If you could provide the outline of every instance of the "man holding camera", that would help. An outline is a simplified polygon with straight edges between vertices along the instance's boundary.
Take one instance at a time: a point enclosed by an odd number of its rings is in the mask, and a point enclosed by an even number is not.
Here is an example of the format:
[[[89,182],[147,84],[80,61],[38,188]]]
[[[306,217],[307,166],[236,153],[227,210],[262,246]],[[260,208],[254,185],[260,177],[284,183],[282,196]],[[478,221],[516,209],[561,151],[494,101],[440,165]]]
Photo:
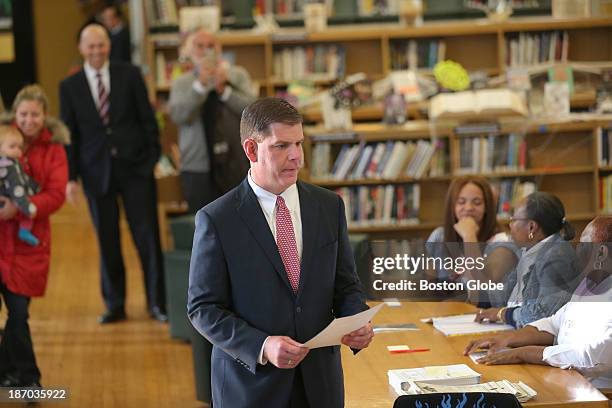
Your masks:
[[[179,148],[181,156],[181,181],[184,195],[189,205],[190,212],[194,213],[205,205],[241,182],[248,167],[248,162],[243,155],[239,129],[242,110],[256,98],[256,92],[253,88],[249,75],[244,68],[230,65],[221,58],[221,46],[218,39],[212,34],[202,29],[190,35],[186,42],[186,54],[194,65],[194,70],[179,76],[172,84],[169,103],[170,116],[179,128]]]

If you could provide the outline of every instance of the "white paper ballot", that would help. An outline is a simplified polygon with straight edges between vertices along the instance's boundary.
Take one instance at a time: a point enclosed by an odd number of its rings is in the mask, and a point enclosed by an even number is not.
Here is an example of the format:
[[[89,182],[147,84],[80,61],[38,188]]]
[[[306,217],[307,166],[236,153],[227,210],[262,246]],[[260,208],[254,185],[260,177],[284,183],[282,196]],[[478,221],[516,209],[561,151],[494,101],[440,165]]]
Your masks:
[[[311,349],[341,344],[341,338],[345,335],[366,325],[380,309],[385,304],[381,302],[381,304],[355,315],[335,319],[324,329],[314,337],[305,343],[304,346]]]

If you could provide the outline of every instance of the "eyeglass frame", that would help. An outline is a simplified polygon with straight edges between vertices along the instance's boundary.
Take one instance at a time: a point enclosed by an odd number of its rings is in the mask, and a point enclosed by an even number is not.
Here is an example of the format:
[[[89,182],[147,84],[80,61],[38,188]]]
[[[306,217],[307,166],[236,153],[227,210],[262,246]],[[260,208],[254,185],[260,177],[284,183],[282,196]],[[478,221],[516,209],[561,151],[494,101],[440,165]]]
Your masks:
[[[531,219],[524,217],[516,218],[513,216],[511,216],[509,220],[509,224],[518,221],[528,221]]]

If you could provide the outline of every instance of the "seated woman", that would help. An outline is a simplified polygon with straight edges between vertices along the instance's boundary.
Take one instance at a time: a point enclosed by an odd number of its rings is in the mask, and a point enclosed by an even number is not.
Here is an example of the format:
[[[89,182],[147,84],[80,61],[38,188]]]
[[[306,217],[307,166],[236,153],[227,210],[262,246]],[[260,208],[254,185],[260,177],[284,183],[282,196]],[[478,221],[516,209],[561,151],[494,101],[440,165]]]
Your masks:
[[[510,364],[521,363],[548,364],[556,367],[576,369],[592,381],[593,385],[600,388],[612,388],[612,257],[612,216],[601,216],[594,219],[586,228],[581,236],[581,242],[594,242],[588,245],[586,275],[569,302],[556,312],[553,316],[544,318],[531,323],[517,331],[493,337],[471,341],[464,351],[465,356],[481,347],[489,350],[486,356],[477,361],[483,364]]]
[[[452,281],[476,278],[482,280],[490,279],[495,282],[501,282],[506,274],[513,269],[517,261],[515,253],[515,248],[507,234],[501,231],[496,219],[496,201],[490,186],[486,179],[482,177],[459,177],[452,181],[446,196],[444,225],[437,228],[433,231],[427,240],[426,246],[429,257],[443,258],[450,257],[455,258],[462,257],[477,258],[486,256],[484,270],[479,272],[474,270],[468,271],[464,274],[461,270],[449,270],[438,268],[433,279],[440,281],[448,280]],[[485,293],[478,296],[470,295],[470,299],[475,302],[487,303]]]
[[[476,321],[501,321],[519,328],[538,319],[550,316],[568,302],[579,281],[576,255],[569,241],[574,237],[575,232],[570,223],[565,220],[565,210],[560,200],[550,193],[536,192],[523,199],[515,210],[510,223],[511,235],[514,241],[521,249],[521,253],[518,265],[506,281],[506,307],[480,310],[476,316]]]

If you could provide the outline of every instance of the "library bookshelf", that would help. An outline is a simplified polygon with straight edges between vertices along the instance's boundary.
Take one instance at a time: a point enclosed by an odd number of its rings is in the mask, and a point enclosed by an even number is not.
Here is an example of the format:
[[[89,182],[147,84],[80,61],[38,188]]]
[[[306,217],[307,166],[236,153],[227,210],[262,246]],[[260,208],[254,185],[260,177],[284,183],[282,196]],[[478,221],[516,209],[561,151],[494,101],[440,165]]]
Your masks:
[[[512,133],[523,135],[526,148],[524,161],[521,165],[504,162],[504,169],[497,171],[493,166],[491,171],[473,173],[486,177],[502,192],[501,183],[531,182],[538,191],[552,192],[561,199],[566,209],[567,219],[575,225],[579,233],[588,222],[597,215],[606,212],[601,207],[600,178],[612,173],[612,166],[600,166],[601,146],[600,129],[611,127],[612,117],[598,117],[563,121],[515,119],[500,122],[497,132],[475,133],[456,132],[458,123],[448,122],[433,123],[425,121],[411,121],[401,126],[386,126],[378,124],[356,124],[352,130],[331,132],[317,126],[305,128],[305,168],[302,176],[311,182],[339,192],[343,189],[354,189],[353,199],[359,199],[359,189],[367,188],[368,192],[380,186],[416,185],[419,189],[417,208],[412,208],[416,216],[402,223],[394,219],[394,209],[388,222],[371,217],[377,212],[373,209],[365,219],[349,219],[349,231],[355,233],[367,233],[374,237],[426,237],[435,227],[442,225],[446,192],[453,177],[470,173],[460,171],[460,143],[463,138],[502,138]],[[404,172],[395,178],[386,178],[375,175],[364,177],[353,170],[346,171],[347,176],[339,179],[333,171],[335,163],[344,146],[360,145],[362,154],[367,146],[375,146],[379,143],[399,142],[414,143],[420,140],[427,141],[446,140],[445,146],[447,158],[443,165],[445,172],[431,177],[426,170],[421,177],[407,177]],[[511,208],[519,198],[511,195],[504,198],[510,205],[498,218],[501,225],[507,225]],[[329,157],[312,157],[327,149],[317,150],[317,144],[329,144]],[[385,200],[376,201],[372,198],[375,194],[365,194],[370,206],[375,207]],[[329,160],[323,173],[312,166],[321,166],[321,161]],[[365,203],[348,203],[345,197],[346,206],[350,209]],[[507,146],[500,157],[509,157]],[[354,159],[354,170],[358,165],[360,156]],[[476,152],[477,160],[488,160]],[[487,159],[493,162],[499,159],[497,155]],[[401,167],[405,168],[410,165],[407,160]],[[396,189],[392,199],[397,200]]]
[[[232,54],[235,63],[246,68],[253,79],[260,84],[262,95],[274,95],[277,90],[286,86],[288,82],[274,74],[274,54],[287,47],[303,47],[332,44],[342,47],[344,54],[343,75],[364,72],[371,78],[384,78],[392,69],[392,49],[396,45],[413,40],[420,41],[439,41],[445,44],[444,58],[459,62],[469,71],[482,70],[491,75],[504,74],[508,65],[509,39],[518,34],[559,33],[561,38],[564,33],[568,43],[565,57],[570,61],[612,61],[612,18],[577,18],[559,19],[548,17],[516,17],[500,23],[486,19],[452,20],[427,22],[420,26],[404,26],[397,23],[348,25],[332,26],[324,31],[309,33],[300,28],[284,28],[272,34],[262,34],[249,30],[222,31],[217,35],[225,50]],[[152,97],[162,97],[169,91],[172,69],[177,59],[181,39],[179,33],[148,34],[147,45],[147,60],[151,69],[147,78]],[[363,121],[380,117],[380,108],[373,110],[363,110]],[[592,102],[593,94],[583,94],[576,97],[575,104],[584,105]],[[326,87],[333,79],[315,79],[316,86]],[[306,116],[318,122],[317,112],[309,111]]]
[[[304,47],[334,44],[343,49],[343,75],[363,72],[373,79],[386,77],[393,69],[393,48],[411,42],[444,42],[445,58],[457,61],[470,71],[480,70],[492,75],[504,75],[510,63],[509,42],[521,34],[525,36],[556,32],[567,41],[564,58],[573,62],[612,61],[612,18],[574,18],[560,19],[540,16],[511,18],[503,23],[485,19],[453,20],[427,22],[420,26],[404,26],[396,23],[331,26],[323,32],[309,33],[299,28],[284,28],[273,34],[263,34],[248,30],[223,31],[217,34],[224,50],[232,55],[233,62],[247,69],[259,87],[261,96],[273,95],[287,86],[288,80],[275,74],[275,54],[288,47]],[[610,124],[593,120],[557,123],[537,123],[527,121],[503,124],[500,134],[515,132],[525,135],[529,159],[526,168],[518,170],[486,173],[491,180],[528,180],[537,184],[538,189],[557,194],[565,203],[569,220],[576,222],[578,229],[600,212],[601,192],[601,178],[612,174],[612,166],[598,166],[596,128]],[[343,180],[312,178],[308,167],[302,173],[306,179],[331,189],[384,185],[419,185],[419,221],[389,225],[352,225],[350,231],[368,233],[378,236],[425,236],[442,221],[444,198],[452,177],[458,175],[461,139],[468,137],[485,138],[489,135],[457,135],[454,130],[455,124],[427,123],[427,101],[407,105],[408,116],[417,119],[400,128],[361,122],[381,120],[382,105],[365,106],[353,109],[354,128],[349,131],[357,135],[353,141],[327,141],[334,146],[330,149],[336,155],[343,144],[397,141],[445,140],[448,157],[446,173],[432,177],[425,175],[418,178],[401,176],[386,180],[356,178]],[[161,112],[167,99],[181,41],[179,33],[150,33],[146,41],[149,70],[147,76],[151,99],[158,102]],[[312,164],[312,147],[321,142],[320,135],[330,134],[318,126],[308,127],[305,147],[306,165]],[[595,93],[591,90],[577,92],[572,98],[572,108],[588,108],[594,105]],[[177,140],[176,130],[168,118],[162,141],[165,150]],[[317,107],[304,109],[303,113],[306,123],[315,124],[321,122],[321,113]],[[319,89],[331,85],[334,80],[317,78],[313,81]]]

